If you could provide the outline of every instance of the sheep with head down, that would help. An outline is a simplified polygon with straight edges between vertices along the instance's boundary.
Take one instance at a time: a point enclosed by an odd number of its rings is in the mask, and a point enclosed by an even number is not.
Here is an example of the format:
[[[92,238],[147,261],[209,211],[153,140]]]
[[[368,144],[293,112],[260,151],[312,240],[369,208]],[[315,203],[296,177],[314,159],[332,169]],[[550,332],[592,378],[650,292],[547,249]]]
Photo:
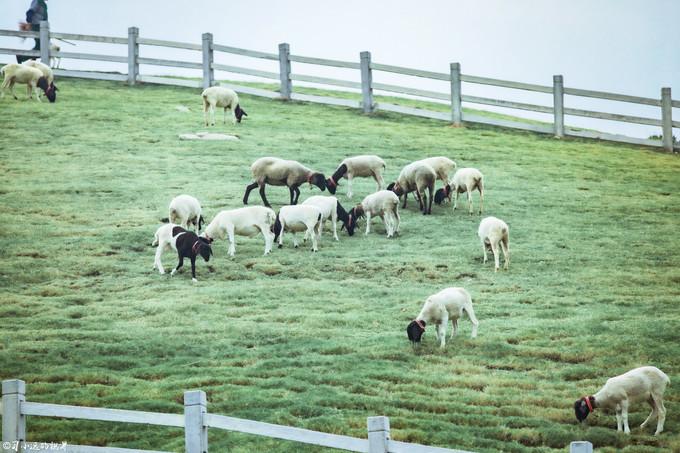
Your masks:
[[[48,83],[47,79],[39,69],[21,64],[11,63],[1,67],[0,72],[5,76],[0,91],[0,99],[4,97],[6,89],[9,88],[13,97],[18,100],[14,90],[15,83],[27,84],[27,93],[29,100],[32,96],[35,89],[35,100],[40,101],[36,88],[41,88],[50,102],[55,102],[56,98],[56,87],[52,86]]]
[[[385,168],[385,163],[383,159],[376,155],[360,155],[347,158],[343,160],[331,177],[326,180],[326,184],[328,189],[331,194],[335,194],[340,180],[344,177],[348,180],[347,198],[352,198],[352,182],[354,177],[373,177],[377,184],[377,190],[381,190],[384,182],[382,174]]]

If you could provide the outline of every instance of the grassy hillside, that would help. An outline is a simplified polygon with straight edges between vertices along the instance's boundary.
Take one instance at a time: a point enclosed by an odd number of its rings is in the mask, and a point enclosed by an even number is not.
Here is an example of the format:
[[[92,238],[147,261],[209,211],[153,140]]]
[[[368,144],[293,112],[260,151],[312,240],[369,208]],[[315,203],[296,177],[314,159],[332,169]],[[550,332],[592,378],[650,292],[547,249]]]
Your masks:
[[[680,240],[678,235],[680,162],[676,157],[618,144],[568,140],[479,126],[452,128],[442,122],[382,113],[367,117],[354,110],[241,96],[248,116],[240,126],[218,125],[214,130],[238,133],[240,142],[179,142],[177,134],[203,130],[198,90],[62,79],[56,105],[5,99],[0,102],[0,202],[5,215],[0,244],[5,264],[0,272],[0,377],[25,379],[30,401],[182,413],[182,391],[200,388],[208,393],[210,412],[365,438],[366,416],[389,415],[394,439],[478,451],[562,451],[571,440],[590,440],[603,452],[680,451],[680,344]],[[448,155],[462,167],[477,166],[486,176],[485,214],[505,219],[511,228],[511,270],[494,274],[492,264],[483,265],[476,232],[480,216],[436,206],[431,217],[420,216],[412,199],[402,215],[401,236],[388,240],[377,220],[369,237],[342,234],[338,243],[325,233],[318,254],[287,244],[264,258],[262,237],[237,239],[235,258],[228,258],[226,241],[215,242],[213,261],[196,265],[199,282],[192,285],[188,269],[171,278],[153,271],[153,235],[173,196],[187,192],[200,199],[209,219],[221,210],[240,206],[251,162],[264,155],[294,158],[329,175],[346,155],[375,153],[387,160],[386,180],[393,180],[406,162],[432,155]],[[597,391],[609,377],[648,363],[664,369],[673,383],[666,393],[666,430],[659,438],[637,427],[649,413],[648,407],[634,406],[630,418],[632,436],[617,434],[615,416],[595,412],[584,427],[576,424],[571,404],[580,396]],[[27,422],[30,440],[184,451],[182,430],[31,417]],[[413,353],[404,328],[418,313],[426,297],[450,285],[470,290],[480,323],[478,339],[470,340],[470,322],[461,320],[460,335],[440,351],[429,328],[420,352]],[[314,447],[210,430],[210,451],[320,451]],[[269,201],[277,208],[289,200],[286,188],[268,188]],[[375,189],[373,180],[356,180],[354,203]],[[345,207],[352,206],[341,186],[337,196]],[[162,261],[169,268],[177,259],[169,252]],[[301,199],[320,191],[303,187]],[[250,203],[260,203],[255,190]]]

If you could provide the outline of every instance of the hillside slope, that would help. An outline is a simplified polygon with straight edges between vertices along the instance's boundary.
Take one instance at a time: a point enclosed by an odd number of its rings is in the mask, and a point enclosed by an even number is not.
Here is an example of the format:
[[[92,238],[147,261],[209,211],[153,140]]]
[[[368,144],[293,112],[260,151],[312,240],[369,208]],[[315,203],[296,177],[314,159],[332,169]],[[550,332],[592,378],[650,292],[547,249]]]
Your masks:
[[[590,440],[602,451],[680,451],[680,395],[673,385],[666,393],[666,431],[657,438],[637,427],[649,413],[648,407],[635,406],[630,414],[631,436],[617,435],[615,417],[596,412],[585,427],[577,426],[571,405],[580,396],[597,391],[609,377],[642,365],[656,365],[680,383],[678,331],[680,327],[680,241],[678,237],[680,162],[677,157],[623,145],[554,138],[481,126],[453,128],[441,122],[385,113],[367,117],[354,110],[241,96],[241,105],[250,115],[237,127],[218,125],[214,131],[239,134],[240,142],[179,142],[177,134],[203,130],[199,90],[62,79],[57,104],[0,100],[0,198],[5,220],[0,242],[5,260],[0,277],[4,297],[0,309],[0,377],[25,379],[30,401],[182,413],[182,391],[199,388],[207,392],[210,412],[365,438],[366,416],[389,415],[393,439],[477,451],[562,451],[571,440]],[[406,163],[430,155],[449,155],[460,167],[477,166],[486,176],[485,214],[503,218],[510,225],[511,270],[494,274],[491,263],[481,264],[482,251],[476,233],[480,216],[436,206],[431,217],[418,214],[413,196],[402,214],[401,237],[388,240],[377,220],[369,236],[343,234],[334,242],[326,229],[317,254],[293,248],[289,238],[269,256],[262,256],[263,238],[237,238],[235,258],[228,258],[226,241],[216,241],[211,264],[197,263],[198,284],[192,284],[188,269],[171,278],[152,270],[154,248],[149,246],[172,197],[186,192],[200,199],[209,220],[220,210],[241,206],[251,161],[266,155],[295,159],[330,175],[344,156],[377,153],[388,163],[384,178],[391,182]],[[184,451],[182,430],[33,418],[28,423],[29,440]],[[471,294],[480,325],[478,338],[470,340],[470,322],[461,320],[459,336],[439,351],[429,328],[419,353],[412,351],[404,328],[418,313],[426,297],[448,286],[464,286]],[[210,430],[210,451],[320,451],[315,448]],[[359,179],[354,184],[355,200],[347,200],[342,182],[337,196],[346,209],[374,190],[374,181]],[[268,199],[277,208],[289,200],[286,188],[267,187]],[[303,186],[301,200],[320,191]],[[168,252],[163,263],[169,268],[177,258]],[[260,203],[255,190],[250,204]]]

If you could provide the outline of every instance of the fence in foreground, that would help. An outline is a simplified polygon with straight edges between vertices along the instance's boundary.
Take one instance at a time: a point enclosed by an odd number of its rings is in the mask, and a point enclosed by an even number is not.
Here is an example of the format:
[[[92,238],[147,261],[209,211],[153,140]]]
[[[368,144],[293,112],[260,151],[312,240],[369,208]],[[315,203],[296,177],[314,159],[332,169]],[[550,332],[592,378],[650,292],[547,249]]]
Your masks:
[[[449,72],[441,73],[372,62],[370,52],[361,52],[359,61],[351,62],[291,54],[289,44],[279,44],[278,54],[231,47],[214,43],[212,33],[202,34],[202,44],[195,44],[139,37],[139,28],[129,27],[127,38],[50,32],[49,22],[42,22],[40,32],[0,30],[0,36],[11,36],[27,38],[40,38],[43,43],[58,39],[127,45],[127,56],[120,56],[66,52],[52,52],[49,46],[42,46],[41,51],[0,48],[0,54],[20,54],[38,57],[47,64],[51,57],[120,63],[128,66],[127,74],[57,70],[55,75],[121,81],[126,81],[132,85],[139,82],[195,87],[207,87],[215,84],[215,71],[241,74],[279,82],[279,92],[243,86],[230,86],[245,94],[359,108],[368,113],[382,110],[447,121],[456,126],[469,122],[527,130],[562,137],[568,136],[598,139],[657,147],[670,152],[680,151],[680,143],[674,143],[673,128],[680,128],[680,121],[673,121],[672,110],[680,107],[680,101],[672,100],[670,87],[661,88],[659,99],[566,87],[562,75],[554,75],[552,85],[538,85],[462,74],[460,63],[450,63]],[[576,116],[660,127],[661,140],[643,139],[568,127],[565,123],[565,116]],[[659,111],[659,118],[643,117],[565,107],[565,96],[582,97],[657,107]],[[546,94],[552,97],[552,105],[540,105],[468,95],[462,93],[463,83],[478,84]],[[495,118],[463,112],[462,102],[543,113],[552,116],[552,123],[535,123]],[[445,93],[375,82],[373,72],[385,72],[432,80],[448,82],[451,88]],[[449,112],[436,111],[374,101],[374,91],[403,95],[447,103]],[[335,97],[311,95],[293,92],[293,81],[297,81],[360,91],[361,101]],[[140,47],[157,47],[181,49],[200,52],[201,62],[167,60],[140,56]],[[187,68],[202,71],[202,81],[140,75],[140,65]],[[278,63],[278,72],[215,63],[214,59],[215,53],[225,53]],[[356,79],[351,81],[292,72],[294,64],[321,66],[355,70]]]
[[[169,453],[163,451],[130,449],[124,448],[70,445],[66,442],[27,442],[27,416],[58,417],[62,418],[152,425],[179,428],[184,430],[186,453],[208,453],[208,428],[239,432],[355,452],[380,453],[471,453],[462,451],[401,442],[390,439],[390,426],[388,416],[367,417],[367,439],[358,438],[230,417],[208,413],[206,394],[202,391],[184,391],[184,414],[173,414],[28,402],[26,400],[26,386],[23,380],[4,380],[2,384],[2,405],[0,411],[2,418],[2,452],[35,451],[61,451],[69,453]],[[571,442],[570,453],[592,453],[592,445],[588,442]]]

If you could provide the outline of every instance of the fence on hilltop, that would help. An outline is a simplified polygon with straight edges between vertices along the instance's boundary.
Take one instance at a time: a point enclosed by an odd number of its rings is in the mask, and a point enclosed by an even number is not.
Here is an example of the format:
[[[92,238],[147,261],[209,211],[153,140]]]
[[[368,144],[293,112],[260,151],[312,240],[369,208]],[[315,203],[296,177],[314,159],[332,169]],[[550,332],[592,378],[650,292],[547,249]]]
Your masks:
[[[243,93],[264,97],[320,103],[362,109],[365,113],[387,111],[447,121],[458,127],[465,123],[478,123],[525,130],[562,137],[578,137],[636,144],[660,148],[670,152],[680,152],[680,142],[675,142],[672,128],[680,128],[680,121],[673,121],[672,110],[680,107],[680,101],[672,99],[670,87],[661,88],[660,99],[565,87],[562,74],[553,76],[552,85],[531,84],[462,74],[460,63],[450,63],[449,72],[441,73],[372,62],[370,52],[361,52],[359,61],[352,62],[290,54],[290,45],[283,43],[278,45],[278,54],[231,47],[214,43],[212,33],[204,33],[200,44],[143,38],[136,27],[128,28],[128,38],[51,32],[48,22],[41,22],[40,32],[0,30],[0,36],[30,38],[38,38],[45,43],[55,39],[127,45],[127,56],[52,51],[49,46],[42,46],[40,50],[0,48],[0,54],[18,54],[37,57],[47,64],[51,57],[119,63],[128,65],[127,74],[64,70],[54,70],[57,76],[88,78],[103,80],[127,81],[131,86],[138,82],[204,88],[215,84],[215,70],[278,81],[280,90],[273,91],[231,84],[227,85]],[[565,116],[574,116],[661,127],[661,140],[636,138],[571,127],[565,124]],[[643,117],[565,107],[565,96],[593,98],[655,107],[659,107],[659,118]],[[552,95],[552,105],[540,105],[462,94],[463,83],[478,84]],[[472,113],[463,113],[462,102],[535,112],[552,115],[552,123],[532,123],[509,119],[494,118]],[[373,78],[373,71],[378,71],[433,80],[450,82],[450,91],[445,93],[375,82]],[[403,95],[447,103],[449,111],[445,112],[416,108],[384,102],[374,102],[374,91]],[[357,100],[297,93],[293,89],[293,81],[357,90],[361,92],[361,101]],[[274,72],[216,63],[213,58],[216,52],[278,62],[279,72]],[[182,61],[142,57],[140,53],[140,46],[151,46],[201,52],[201,62]],[[351,81],[292,72],[293,63],[357,70],[357,80]],[[202,71],[202,81],[142,75],[139,69],[141,65],[196,69]]]

